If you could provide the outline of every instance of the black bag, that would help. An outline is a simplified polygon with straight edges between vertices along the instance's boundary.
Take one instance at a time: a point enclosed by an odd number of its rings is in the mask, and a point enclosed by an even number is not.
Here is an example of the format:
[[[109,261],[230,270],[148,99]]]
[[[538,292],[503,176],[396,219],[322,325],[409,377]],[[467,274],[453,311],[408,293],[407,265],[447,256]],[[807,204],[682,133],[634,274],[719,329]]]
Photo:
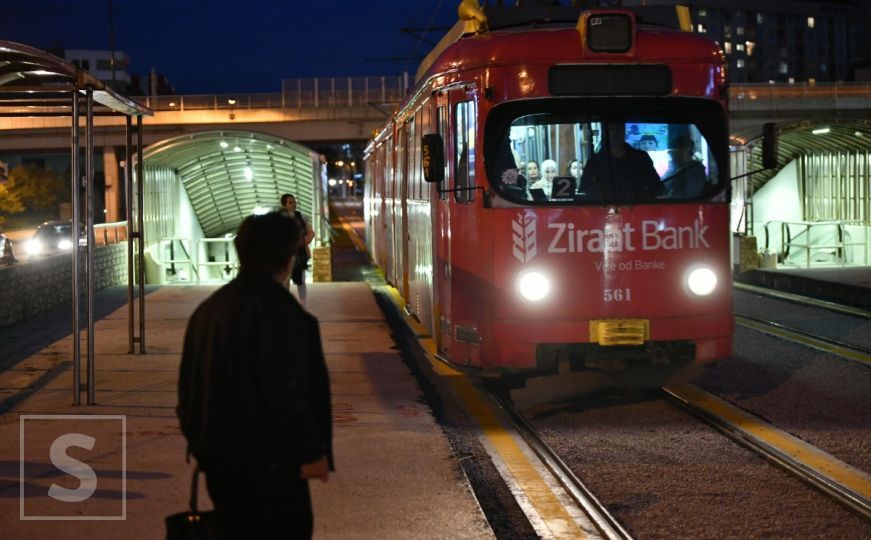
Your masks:
[[[198,495],[198,478],[201,471],[199,467],[195,467],[192,479],[190,505],[190,511],[174,514],[165,518],[167,534],[167,540],[213,540],[218,538],[216,518],[214,511],[206,512],[199,512],[197,507]]]

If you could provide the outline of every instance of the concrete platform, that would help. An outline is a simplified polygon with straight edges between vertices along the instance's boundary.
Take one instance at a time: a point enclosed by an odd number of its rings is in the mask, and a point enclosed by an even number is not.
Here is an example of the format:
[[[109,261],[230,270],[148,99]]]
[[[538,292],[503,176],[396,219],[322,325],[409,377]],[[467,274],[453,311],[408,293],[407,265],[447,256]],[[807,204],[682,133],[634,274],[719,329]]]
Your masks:
[[[774,270],[751,270],[734,275],[734,280],[738,282],[777,290],[864,309],[871,309],[871,266],[863,267],[819,268],[800,269],[796,268],[781,268]]]
[[[177,374],[183,333],[189,313],[216,287],[160,287],[146,297],[146,355],[128,355],[126,308],[110,290],[96,296],[100,308],[118,307],[96,324],[96,406],[73,406],[72,342],[68,319],[51,313],[0,330],[0,388],[0,517],[4,538],[164,538],[163,517],[187,508],[191,465],[185,463],[185,445],[175,414]],[[490,538],[494,537],[441,428],[436,424],[416,382],[396,350],[390,331],[368,285],[361,283],[309,284],[308,308],[319,318],[332,383],[337,471],[327,483],[312,482],[315,516],[315,538]],[[47,495],[52,485],[75,490],[79,480],[54,466],[63,449],[52,460],[50,447],[74,433],[94,437],[91,449],[80,443],[66,450],[79,474],[91,467],[97,480],[91,495],[80,502],[61,502]],[[56,420],[26,415],[71,415]],[[211,506],[201,487],[201,507]],[[62,522],[49,519],[66,515]]]

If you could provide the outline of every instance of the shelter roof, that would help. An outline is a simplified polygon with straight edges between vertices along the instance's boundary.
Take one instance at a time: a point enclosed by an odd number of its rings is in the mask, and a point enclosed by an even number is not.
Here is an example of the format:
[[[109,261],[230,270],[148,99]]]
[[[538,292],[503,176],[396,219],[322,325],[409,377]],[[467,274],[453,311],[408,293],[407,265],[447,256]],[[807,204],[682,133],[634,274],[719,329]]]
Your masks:
[[[47,52],[18,43],[0,40],[0,116],[71,116],[71,103],[70,94],[75,91],[84,93],[89,87],[93,89],[95,115],[120,114],[135,116],[152,115],[151,110],[112,89],[89,73]]]

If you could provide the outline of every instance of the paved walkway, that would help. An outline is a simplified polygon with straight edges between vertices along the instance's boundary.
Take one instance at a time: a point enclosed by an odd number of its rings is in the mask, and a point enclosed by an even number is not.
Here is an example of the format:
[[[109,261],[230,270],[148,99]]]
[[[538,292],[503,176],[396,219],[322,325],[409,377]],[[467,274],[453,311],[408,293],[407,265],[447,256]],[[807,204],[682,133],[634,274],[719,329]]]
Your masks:
[[[4,538],[164,538],[163,517],[186,508],[191,468],[184,461],[185,446],[174,413],[177,373],[183,333],[189,314],[215,287],[161,287],[147,296],[146,355],[127,355],[126,305],[96,323],[96,406],[72,406],[71,340],[64,317],[44,317],[46,328],[33,321],[0,329],[0,342],[29,343],[0,360],[0,513]],[[368,286],[362,283],[309,284],[309,308],[320,320],[333,392],[337,471],[326,484],[314,481],[315,538],[484,538],[493,537],[443,434],[399,354]],[[97,304],[118,303],[117,294],[98,293]],[[40,347],[32,346],[34,332],[52,338]],[[51,489],[54,496],[84,499],[77,502],[62,502],[47,495]],[[37,517],[68,516],[64,522],[29,519]],[[74,415],[62,419],[33,418],[26,415]],[[210,506],[203,489],[203,506]]]

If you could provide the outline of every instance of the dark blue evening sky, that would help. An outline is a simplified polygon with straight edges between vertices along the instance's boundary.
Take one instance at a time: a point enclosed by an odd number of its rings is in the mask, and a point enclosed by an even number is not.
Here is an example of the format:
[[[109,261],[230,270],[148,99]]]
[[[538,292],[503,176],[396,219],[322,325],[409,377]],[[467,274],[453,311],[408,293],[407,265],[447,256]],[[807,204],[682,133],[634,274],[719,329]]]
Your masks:
[[[395,75],[407,69],[413,76],[419,60],[376,60],[385,58],[423,56],[432,46],[405,33],[401,29],[451,26],[457,19],[456,10],[460,0],[312,0],[308,1],[288,0],[113,0],[116,50],[125,52],[131,59],[130,73],[148,73],[153,65],[181,93],[279,92],[283,78],[336,76]],[[3,15],[0,19],[0,40],[14,41],[38,48],[95,49],[110,50],[109,0],[2,0]],[[435,43],[444,34],[443,30],[428,33],[428,40]]]

